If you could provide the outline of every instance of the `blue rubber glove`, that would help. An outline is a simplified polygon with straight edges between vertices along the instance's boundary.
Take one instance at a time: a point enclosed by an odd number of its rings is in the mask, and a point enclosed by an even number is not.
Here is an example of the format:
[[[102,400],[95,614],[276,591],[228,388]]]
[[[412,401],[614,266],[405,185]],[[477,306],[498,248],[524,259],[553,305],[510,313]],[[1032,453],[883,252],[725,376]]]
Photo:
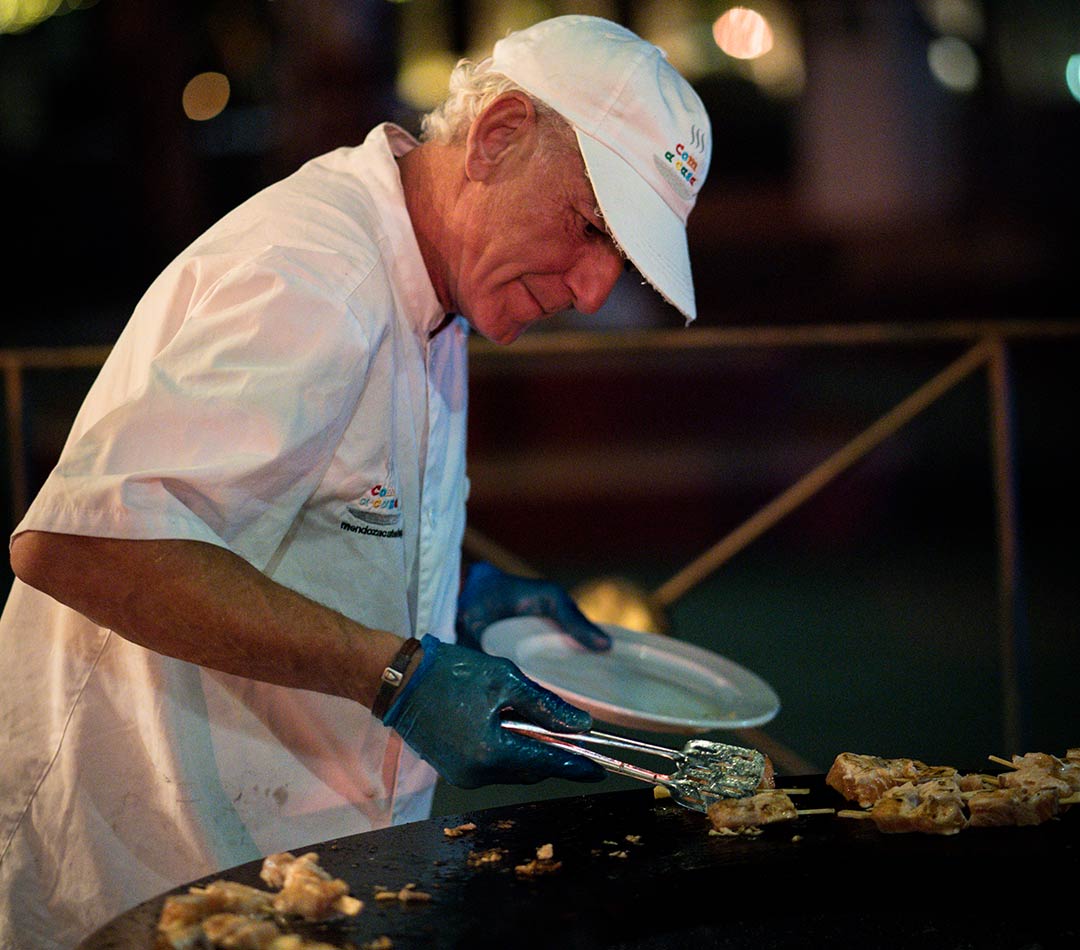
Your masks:
[[[486,627],[496,621],[518,616],[541,616],[551,618],[572,638],[589,650],[602,651],[610,648],[611,640],[607,634],[584,616],[567,592],[560,586],[552,582],[506,574],[487,562],[477,562],[470,566],[458,600],[456,628],[459,643],[480,650],[480,635]]]
[[[569,704],[524,675],[513,662],[464,647],[444,643],[427,634],[422,639],[423,656],[420,663],[383,718],[384,724],[396,730],[405,742],[450,783],[466,789],[494,783],[530,784],[552,777],[581,781],[598,781],[605,777],[604,768],[588,759],[501,728],[502,712],[559,732],[579,732],[592,728],[591,714]]]

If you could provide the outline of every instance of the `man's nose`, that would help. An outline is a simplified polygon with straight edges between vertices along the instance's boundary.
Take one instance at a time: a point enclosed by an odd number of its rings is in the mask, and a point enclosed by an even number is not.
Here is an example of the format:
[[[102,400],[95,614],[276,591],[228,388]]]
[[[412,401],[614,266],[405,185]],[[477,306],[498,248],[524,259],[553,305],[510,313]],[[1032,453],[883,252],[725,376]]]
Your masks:
[[[566,281],[573,295],[575,309],[584,314],[592,314],[599,310],[610,294],[624,267],[623,258],[612,244],[595,245],[580,256],[567,274]]]

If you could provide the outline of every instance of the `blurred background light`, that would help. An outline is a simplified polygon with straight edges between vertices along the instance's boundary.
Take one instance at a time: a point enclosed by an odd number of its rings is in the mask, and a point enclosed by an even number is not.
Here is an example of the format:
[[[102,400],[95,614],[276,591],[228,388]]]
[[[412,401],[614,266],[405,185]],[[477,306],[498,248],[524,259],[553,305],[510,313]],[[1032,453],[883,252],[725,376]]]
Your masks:
[[[402,63],[397,79],[396,90],[399,97],[407,105],[424,113],[435,107],[445,97],[449,76],[459,57],[446,50],[434,50],[410,56]]]
[[[1075,100],[1080,101],[1080,54],[1075,54],[1068,58],[1065,71],[1067,88]]]
[[[753,59],[767,53],[773,46],[774,41],[772,28],[764,16],[755,10],[742,7],[733,7],[721,15],[713,24],[713,36],[718,47],[730,56],[739,59]]]
[[[1003,92],[1014,108],[1022,104],[1026,107],[1045,108],[1070,107],[1074,100],[1069,90],[1062,82],[1062,67],[1076,50],[1077,38],[1080,34],[1080,3],[1055,0],[1018,0],[994,11],[998,17],[1008,10],[1007,29],[997,28],[990,48],[995,55],[995,84],[1000,83]]]
[[[0,0],[0,34],[11,34],[23,32],[54,16],[92,7],[97,4],[99,0]]]
[[[615,576],[603,576],[582,582],[571,591],[574,600],[586,617],[598,624],[614,624],[625,628],[642,632],[665,634],[669,633],[669,622],[663,610],[656,604],[645,590],[626,578]]]
[[[802,92],[806,81],[805,60],[800,31],[797,20],[788,4],[773,3],[762,4],[759,8],[772,31],[772,45],[770,49],[747,63],[751,78],[765,93],[778,98],[795,98]]]
[[[752,10],[742,7],[728,9],[720,17],[704,16],[691,4],[646,4],[636,9],[634,24],[640,34],[663,50],[670,62],[693,82],[704,84],[704,88],[731,88],[745,82],[772,99],[793,99],[803,91],[806,82],[804,48],[799,16],[792,4],[783,0],[760,0]]]
[[[971,92],[978,86],[981,70],[977,55],[970,45],[961,38],[953,36],[944,36],[932,40],[928,46],[927,57],[930,70],[934,77],[945,87],[955,92],[966,93]]]
[[[692,80],[716,71],[721,65],[722,58],[711,34],[711,28],[708,22],[703,24],[687,4],[647,4],[638,9],[635,25],[639,34],[662,49],[673,66]]]
[[[197,121],[204,121],[214,118],[224,110],[228,102],[230,94],[230,86],[228,78],[223,73],[210,71],[197,74],[186,85],[182,95],[182,104],[185,115],[190,119]]]
[[[0,33],[15,33],[28,29],[45,20],[57,13],[64,0],[0,0]]]
[[[935,31],[944,36],[958,36],[972,43],[978,43],[984,39],[986,28],[985,16],[980,3],[975,0],[921,0],[919,5],[926,21]]]

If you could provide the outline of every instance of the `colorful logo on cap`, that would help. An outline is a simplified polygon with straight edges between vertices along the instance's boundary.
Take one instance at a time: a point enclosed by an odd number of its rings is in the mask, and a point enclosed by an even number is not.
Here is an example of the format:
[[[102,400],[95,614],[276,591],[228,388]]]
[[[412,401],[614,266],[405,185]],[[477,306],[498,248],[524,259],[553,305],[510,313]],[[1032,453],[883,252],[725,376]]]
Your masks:
[[[692,127],[690,137],[684,142],[679,142],[656,158],[657,167],[680,196],[687,200],[691,198],[701,179],[700,157],[705,150],[706,144],[704,132],[696,125]]]

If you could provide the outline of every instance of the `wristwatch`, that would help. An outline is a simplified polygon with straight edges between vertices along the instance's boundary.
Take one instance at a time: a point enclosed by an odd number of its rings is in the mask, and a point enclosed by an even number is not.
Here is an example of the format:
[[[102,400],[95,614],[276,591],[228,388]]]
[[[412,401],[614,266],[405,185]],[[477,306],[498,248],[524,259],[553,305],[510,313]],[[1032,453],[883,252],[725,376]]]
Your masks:
[[[416,638],[408,638],[404,643],[390,664],[382,672],[380,685],[371,708],[372,715],[381,722],[387,711],[395,694],[404,680],[407,671],[417,650],[420,646],[420,640]]]

